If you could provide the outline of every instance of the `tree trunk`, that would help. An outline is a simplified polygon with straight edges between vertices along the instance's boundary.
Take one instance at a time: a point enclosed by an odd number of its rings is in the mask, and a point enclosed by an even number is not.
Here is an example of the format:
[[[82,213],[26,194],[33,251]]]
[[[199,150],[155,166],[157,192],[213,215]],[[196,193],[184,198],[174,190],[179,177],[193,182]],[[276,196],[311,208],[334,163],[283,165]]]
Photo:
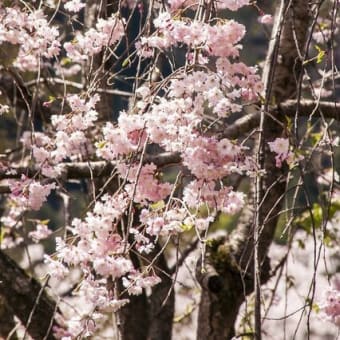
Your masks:
[[[171,275],[165,273],[169,273],[169,269],[163,253],[159,254],[161,248],[157,243],[155,249],[147,256],[150,261],[157,255],[158,257],[154,264],[155,272],[161,279],[160,283],[153,287],[151,294],[148,298],[144,289],[142,294],[138,296],[128,296],[124,292],[125,297],[130,299],[130,302],[118,311],[119,324],[118,324],[120,336],[122,340],[156,340],[160,339],[165,340],[171,340],[173,319],[174,317],[174,307],[175,301],[172,283]],[[131,251],[130,255],[136,269],[140,269],[142,265],[137,257]],[[124,291],[123,287],[120,284],[119,291],[120,293]],[[147,261],[146,265],[150,264]]]
[[[175,295],[173,289],[173,282],[171,276],[164,273],[169,273],[169,269],[164,254],[161,254],[155,264],[155,267],[161,270],[156,270],[156,274],[163,280],[152,289],[152,293],[149,298],[150,318],[150,326],[148,340],[156,340],[160,339],[165,340],[171,340],[173,319],[174,315]],[[160,249],[159,246],[155,248],[159,253]]]

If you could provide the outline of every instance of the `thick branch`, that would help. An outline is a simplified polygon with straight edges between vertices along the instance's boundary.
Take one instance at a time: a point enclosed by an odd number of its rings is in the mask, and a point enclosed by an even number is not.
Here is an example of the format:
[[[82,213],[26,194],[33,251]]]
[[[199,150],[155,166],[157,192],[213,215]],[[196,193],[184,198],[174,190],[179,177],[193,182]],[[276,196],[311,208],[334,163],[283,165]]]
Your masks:
[[[60,166],[61,170],[61,174],[57,179],[73,179],[94,178],[108,176],[110,175],[115,167],[116,162],[97,161],[91,162],[78,162],[62,163]],[[178,164],[181,160],[179,153],[165,152],[157,155],[146,155],[144,159],[144,163],[154,163],[155,165],[160,167],[172,164]],[[40,168],[36,167],[29,168],[27,167],[14,167],[10,169],[15,171],[15,172],[4,169],[0,169],[0,180],[3,179],[19,178],[23,175],[28,177],[32,177],[38,173]]]
[[[340,120],[340,107],[339,103],[327,101],[303,100],[299,101],[299,116],[309,116],[312,114],[318,116],[322,114],[324,118]],[[296,100],[287,100],[279,105],[279,110],[285,115],[292,117],[296,114],[297,102]]]
[[[312,114],[316,117],[322,116],[327,119],[333,119],[340,120],[340,105],[335,102],[326,101],[304,100],[299,101],[299,116],[309,116]],[[248,114],[237,120],[231,125],[226,128],[221,135],[221,137],[233,139],[238,138],[248,133],[259,126],[260,118],[260,111],[253,112],[255,113]],[[297,100],[288,100],[281,103],[275,108],[270,108],[270,113],[269,118],[272,116],[276,116],[280,113],[283,116],[294,117],[296,112],[297,104]]]
[[[24,326],[28,325],[27,332],[34,340],[47,339],[55,339],[52,334],[51,325],[52,325],[51,320],[54,320],[56,305],[46,293],[38,282],[34,279],[30,277],[11,259],[0,250],[0,293]]]
[[[0,339],[6,339],[14,328],[15,328],[16,324],[14,320],[14,314],[9,305],[7,301],[3,295],[0,295]],[[11,339],[17,338],[13,334],[13,336]]]

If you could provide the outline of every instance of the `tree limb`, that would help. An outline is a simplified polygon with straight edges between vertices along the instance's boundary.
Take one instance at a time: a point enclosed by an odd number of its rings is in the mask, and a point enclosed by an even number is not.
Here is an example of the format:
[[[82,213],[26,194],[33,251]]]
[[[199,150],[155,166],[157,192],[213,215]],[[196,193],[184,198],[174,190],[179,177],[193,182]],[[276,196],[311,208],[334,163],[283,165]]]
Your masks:
[[[285,101],[278,106],[278,110],[283,114],[292,117],[295,115],[297,105],[299,105],[299,115],[302,116],[318,115],[322,114],[325,118],[332,119],[340,120],[340,106],[338,103],[329,101],[320,101],[304,99],[300,101],[294,100],[289,100]]]
[[[116,162],[98,161],[94,161],[92,162],[76,162],[62,163],[60,164],[61,174],[56,178],[61,180],[72,179],[78,179],[109,176],[115,167]],[[181,158],[179,153],[165,152],[157,155],[146,155],[143,161],[144,164],[153,163],[159,167],[180,163]],[[0,180],[5,179],[13,179],[21,178],[22,174],[28,177],[33,177],[40,171],[40,167],[26,167],[21,166],[17,167],[11,167],[10,169],[15,171],[10,171],[7,169],[0,169]]]
[[[49,297],[38,282],[34,279],[30,277],[11,259],[7,256],[4,252],[0,251],[0,297],[3,297],[13,312],[20,320],[25,327],[30,320],[27,330],[28,334],[35,340],[46,339],[51,340],[55,339],[51,331],[51,320],[53,320],[55,315],[56,305],[54,301]],[[57,325],[54,321],[53,325]]]
[[[313,115],[316,119],[321,113],[325,119],[335,119],[340,121],[340,105],[335,102],[310,100],[305,99],[300,101],[299,104],[297,100],[290,99],[282,102],[276,107],[271,107],[269,118],[280,114],[283,116],[294,117],[296,112],[297,105],[299,105],[299,117],[306,117]],[[222,132],[220,136],[223,138],[227,138],[234,139],[242,136],[259,126],[260,118],[260,111],[256,111],[256,112],[248,114],[240,118]]]
[[[14,320],[14,314],[7,301],[4,296],[0,293],[0,339],[6,339],[11,332],[16,326],[16,324]],[[14,336],[10,339],[14,340]]]
[[[82,90],[87,90],[85,89],[83,84],[68,80],[55,77],[48,77],[46,78],[41,78],[39,79],[39,83],[51,83],[52,85],[56,84],[69,86],[74,88]],[[131,97],[135,94],[129,92],[116,89],[95,88],[93,92],[108,94],[126,97]],[[32,86],[36,85],[37,81],[36,80],[32,80],[28,82],[25,82],[25,86],[29,87]]]

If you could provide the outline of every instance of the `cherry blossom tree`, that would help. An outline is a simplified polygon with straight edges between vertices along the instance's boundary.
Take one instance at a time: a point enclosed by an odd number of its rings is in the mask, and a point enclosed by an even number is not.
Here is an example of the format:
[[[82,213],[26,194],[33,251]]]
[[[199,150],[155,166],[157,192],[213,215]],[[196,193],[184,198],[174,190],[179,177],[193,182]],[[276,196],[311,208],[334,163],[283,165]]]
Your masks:
[[[0,152],[1,231],[0,238],[0,336],[6,338],[61,339],[107,338],[127,340],[132,339],[319,339],[336,335],[340,326],[339,229],[340,222],[339,157],[339,73],[336,65],[340,58],[338,49],[339,0],[307,2],[301,0],[261,1],[239,0],[144,0],[94,1],[73,0],[5,1],[0,4],[0,113],[2,146]],[[249,45],[254,27],[260,31],[264,60],[251,61]],[[35,261],[34,248],[42,252]],[[326,320],[329,327],[319,327]]]

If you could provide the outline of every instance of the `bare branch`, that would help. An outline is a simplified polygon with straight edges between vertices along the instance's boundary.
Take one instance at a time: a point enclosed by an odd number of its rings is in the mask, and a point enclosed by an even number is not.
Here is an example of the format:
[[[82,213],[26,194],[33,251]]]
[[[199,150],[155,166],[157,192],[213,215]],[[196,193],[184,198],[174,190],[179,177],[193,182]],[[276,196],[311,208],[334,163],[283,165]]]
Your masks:
[[[40,78],[39,81],[41,83],[47,83],[63,85],[69,86],[82,90],[86,90],[86,88],[84,88],[83,84],[72,81],[62,79],[54,77],[55,78],[49,77],[51,78]],[[94,89],[94,92],[109,94],[120,96],[130,97],[134,95],[134,94],[129,92],[115,89],[109,89],[98,88]],[[36,85],[37,83],[36,79],[30,81],[25,83],[25,86],[29,87],[32,86]]]
[[[57,178],[62,180],[71,179],[95,178],[100,177],[109,176],[117,163],[114,162],[98,161],[92,162],[77,162],[63,163],[60,165],[61,169],[61,175]],[[180,162],[181,158],[179,153],[166,152],[156,155],[146,155],[142,163],[154,163],[155,165],[160,167],[172,164],[176,164]],[[5,179],[12,179],[19,178],[23,175],[30,177],[34,177],[40,169],[37,167],[30,167],[13,167],[10,169],[16,171],[8,171],[8,169],[4,169],[0,170],[0,180]],[[6,186],[2,185],[0,188],[0,193],[6,193]]]
[[[327,101],[303,100],[301,100],[298,105],[299,105],[299,114],[302,116],[309,116],[312,114],[318,115],[320,111],[325,118],[340,120],[340,105],[335,102]],[[285,115],[292,117],[295,115],[297,106],[297,100],[287,100],[279,105],[279,110]]]
[[[321,111],[324,118],[340,120],[340,105],[335,102],[327,101],[301,100],[299,103],[295,100],[288,100],[279,104],[277,108],[269,108],[273,115],[280,113],[285,116],[294,117],[296,112],[297,105],[299,105],[299,115],[304,117],[312,115],[319,116]],[[231,125],[226,128],[220,136],[224,138],[237,138],[245,134],[258,127],[260,122],[260,111],[256,111],[255,113],[248,114],[237,120]]]

